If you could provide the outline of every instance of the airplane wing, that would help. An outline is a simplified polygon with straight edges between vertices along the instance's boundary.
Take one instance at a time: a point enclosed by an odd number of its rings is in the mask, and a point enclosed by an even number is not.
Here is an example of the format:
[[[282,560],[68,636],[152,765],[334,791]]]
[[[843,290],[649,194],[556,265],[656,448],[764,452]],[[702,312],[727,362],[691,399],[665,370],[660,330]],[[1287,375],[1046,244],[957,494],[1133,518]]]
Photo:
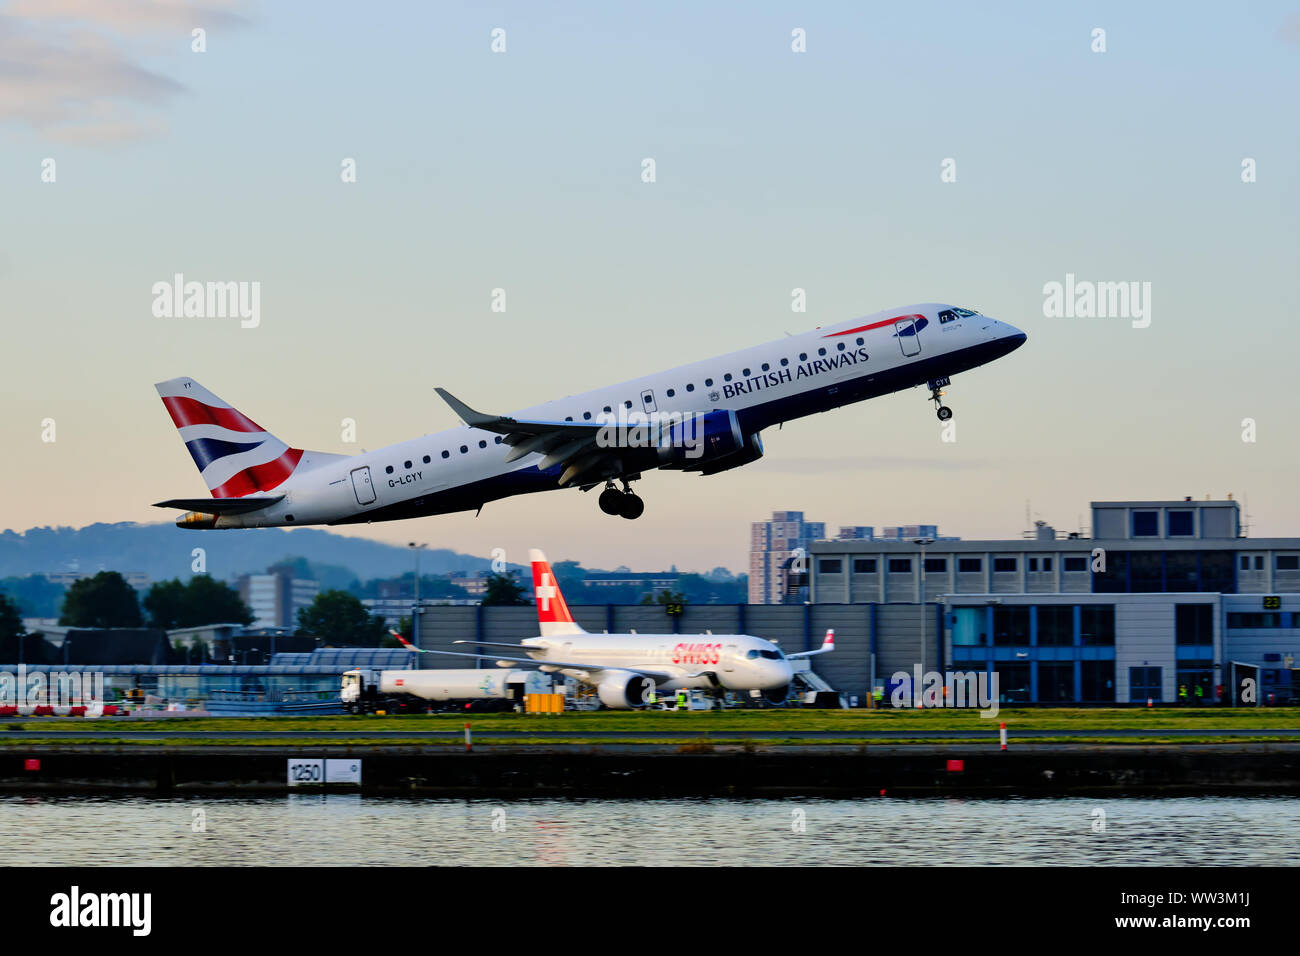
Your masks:
[[[701,676],[703,672],[688,674],[678,674],[660,670],[620,664],[607,665],[591,663],[578,663],[526,657],[512,657],[461,652],[440,651],[418,648],[399,634],[390,629],[390,633],[410,651],[418,653],[466,657],[470,658],[546,666],[562,669],[576,669],[591,672],[606,670],[623,670],[652,678],[658,681],[666,681],[682,677],[692,677]],[[482,642],[486,646],[519,646],[517,645],[493,645],[489,642]],[[480,642],[466,641],[476,644]]]
[[[174,508],[214,515],[233,515],[247,513],[271,506],[283,499],[284,495],[272,496],[249,496],[237,498],[171,499],[156,503],[152,506],[162,508]]]
[[[805,658],[829,652],[835,650],[834,639],[834,633],[833,629],[829,629],[826,634],[822,646],[815,650],[786,654],[787,659],[794,659]]]
[[[535,452],[544,456],[538,466],[542,471],[560,464],[564,469],[559,480],[561,487],[578,483],[594,483],[605,478],[618,476],[622,471],[618,448],[602,448],[597,445],[597,437],[604,425],[597,423],[578,423],[563,421],[520,420],[506,416],[493,416],[476,411],[439,386],[435,390],[467,426],[503,435],[503,443],[512,447],[505,459],[508,464]]]

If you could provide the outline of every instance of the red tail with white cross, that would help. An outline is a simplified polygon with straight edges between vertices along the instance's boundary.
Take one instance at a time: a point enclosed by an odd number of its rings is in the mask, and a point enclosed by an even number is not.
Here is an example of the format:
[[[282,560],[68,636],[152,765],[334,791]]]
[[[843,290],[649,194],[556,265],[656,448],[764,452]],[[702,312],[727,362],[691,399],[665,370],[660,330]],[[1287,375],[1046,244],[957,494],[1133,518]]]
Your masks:
[[[541,636],[546,637],[561,635],[587,633],[575,623],[544,553],[536,548],[530,552],[534,592],[538,613]]]

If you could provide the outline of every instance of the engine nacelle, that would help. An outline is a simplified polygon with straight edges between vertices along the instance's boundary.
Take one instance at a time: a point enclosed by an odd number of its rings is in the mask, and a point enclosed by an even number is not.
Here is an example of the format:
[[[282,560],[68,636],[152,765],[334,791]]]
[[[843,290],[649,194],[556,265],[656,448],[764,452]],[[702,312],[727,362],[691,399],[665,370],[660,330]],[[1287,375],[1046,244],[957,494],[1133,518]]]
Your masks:
[[[679,423],[675,421],[661,423],[658,432],[651,438],[655,441],[659,467],[669,469],[698,470],[706,464],[743,450],[746,440],[734,411],[720,410],[696,415],[689,415]]]
[[[703,475],[711,475],[745,465],[757,460],[763,456],[764,450],[761,438],[757,432],[748,435],[742,447],[738,450],[724,457],[707,462],[700,468],[690,470],[697,470]]]
[[[655,686],[653,679],[624,670],[607,670],[596,687],[598,697],[605,706],[614,709],[631,709],[645,704]]]

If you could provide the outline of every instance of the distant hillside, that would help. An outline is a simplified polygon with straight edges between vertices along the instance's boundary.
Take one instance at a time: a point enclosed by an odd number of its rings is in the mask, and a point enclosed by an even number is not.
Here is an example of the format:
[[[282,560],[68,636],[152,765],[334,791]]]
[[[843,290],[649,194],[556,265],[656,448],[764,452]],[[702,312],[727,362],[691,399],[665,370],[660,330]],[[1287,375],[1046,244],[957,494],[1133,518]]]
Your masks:
[[[347,567],[359,580],[395,576],[412,571],[414,560],[408,548],[334,534],[320,529],[246,529],[235,533],[186,531],[169,524],[127,523],[89,525],[82,529],[41,527],[22,532],[0,531],[0,578],[72,570],[94,573],[99,570],[142,571],[152,580],[190,577],[193,548],[205,549],[207,572],[219,580],[262,570],[287,556],[304,556],[315,564]],[[462,554],[446,549],[425,549],[419,557],[422,574],[488,570],[491,559]]]

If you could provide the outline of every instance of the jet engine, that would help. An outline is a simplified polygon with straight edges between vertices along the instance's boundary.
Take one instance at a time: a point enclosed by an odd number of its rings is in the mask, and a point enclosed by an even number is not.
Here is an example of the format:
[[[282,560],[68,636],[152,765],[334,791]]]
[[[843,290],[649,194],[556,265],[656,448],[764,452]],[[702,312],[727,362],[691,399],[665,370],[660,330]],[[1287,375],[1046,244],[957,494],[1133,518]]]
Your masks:
[[[656,683],[653,679],[624,670],[607,670],[596,686],[598,697],[605,706],[612,709],[630,709],[645,704]]]

